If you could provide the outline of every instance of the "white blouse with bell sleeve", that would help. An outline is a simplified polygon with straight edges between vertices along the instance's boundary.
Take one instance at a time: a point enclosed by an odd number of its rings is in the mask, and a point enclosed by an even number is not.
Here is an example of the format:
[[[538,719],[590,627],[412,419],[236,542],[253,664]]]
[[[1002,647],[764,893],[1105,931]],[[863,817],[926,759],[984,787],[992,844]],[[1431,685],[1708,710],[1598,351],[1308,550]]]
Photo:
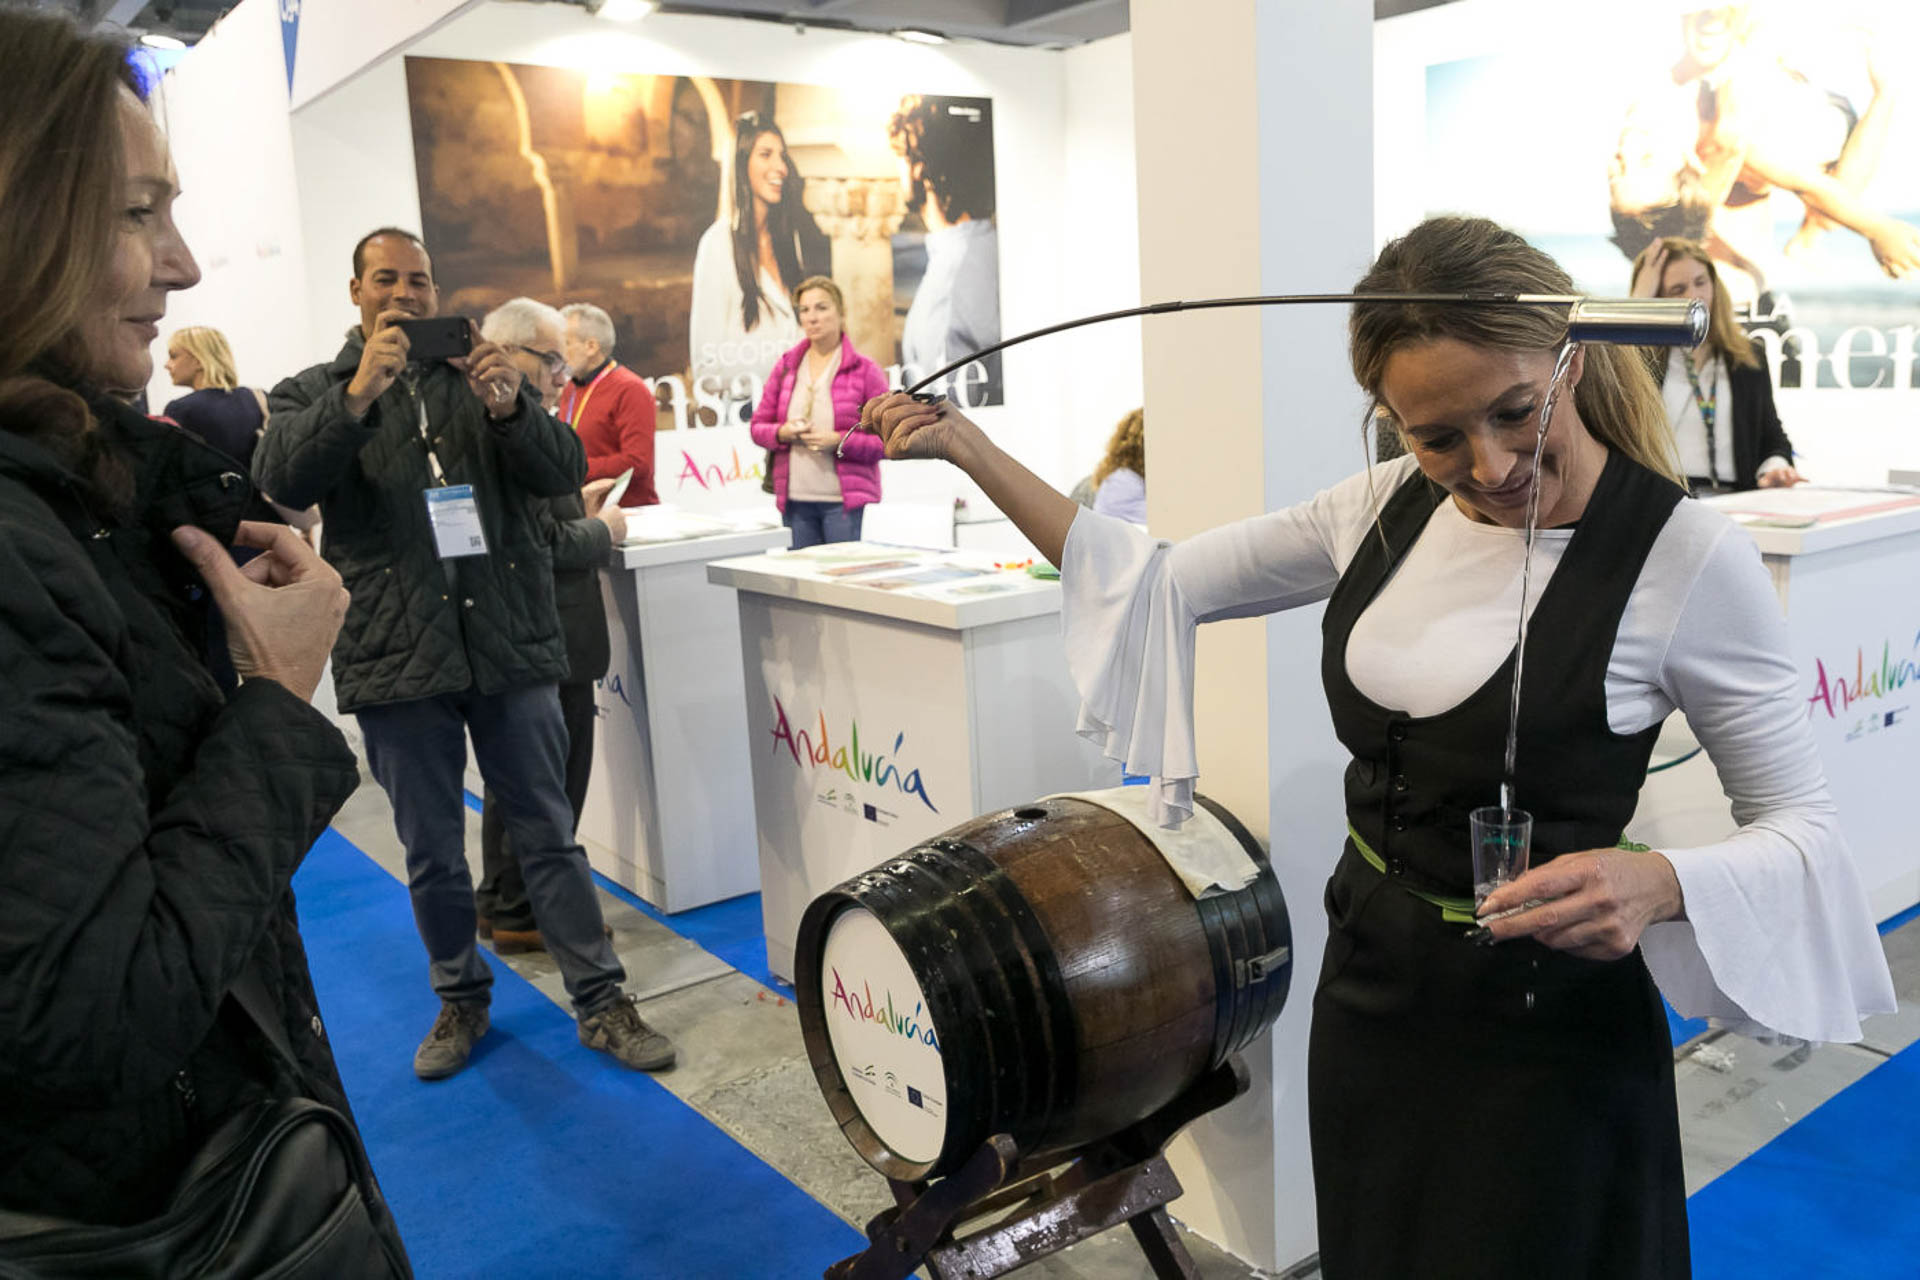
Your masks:
[[[1716,844],[1664,850],[1682,885],[1687,919],[1650,926],[1641,943],[1652,973],[1677,1010],[1742,1032],[1820,1040],[1857,1040],[1860,1018],[1895,1008],[1890,976],[1812,739],[1776,596],[1753,543],[1737,526],[1698,502],[1682,501],[1654,543],[1621,621],[1606,678],[1608,717],[1614,732],[1633,734],[1682,709],[1719,774],[1739,826]],[[1070,668],[1083,701],[1078,730],[1133,773],[1150,775],[1149,813],[1173,827],[1191,814],[1197,766],[1193,725],[1194,632],[1199,622],[1264,614],[1326,599],[1364,538],[1374,534],[1376,511],[1415,467],[1404,457],[1356,475],[1294,507],[1217,528],[1175,545],[1083,508],[1076,516],[1062,554],[1063,624]],[[1452,502],[1442,502],[1406,559],[1356,623],[1346,657],[1350,678],[1374,702],[1418,716],[1444,711],[1480,686],[1512,650],[1524,535],[1469,521]],[[1536,604],[1572,534],[1546,530],[1537,543],[1529,608]]]

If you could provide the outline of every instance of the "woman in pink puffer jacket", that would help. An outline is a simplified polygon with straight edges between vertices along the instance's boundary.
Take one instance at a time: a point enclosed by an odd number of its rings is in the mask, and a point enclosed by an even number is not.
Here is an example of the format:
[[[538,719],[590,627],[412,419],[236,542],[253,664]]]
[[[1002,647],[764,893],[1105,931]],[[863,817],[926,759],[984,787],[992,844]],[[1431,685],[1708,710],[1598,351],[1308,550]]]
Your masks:
[[[769,374],[751,426],[752,439],[770,452],[775,499],[795,548],[860,539],[863,508],[880,497],[879,464],[883,451],[878,437],[870,432],[852,432],[865,402],[888,391],[886,376],[874,362],[858,352],[844,333],[844,296],[831,278],[815,276],[801,282],[795,289],[795,311],[807,339],[782,355]]]

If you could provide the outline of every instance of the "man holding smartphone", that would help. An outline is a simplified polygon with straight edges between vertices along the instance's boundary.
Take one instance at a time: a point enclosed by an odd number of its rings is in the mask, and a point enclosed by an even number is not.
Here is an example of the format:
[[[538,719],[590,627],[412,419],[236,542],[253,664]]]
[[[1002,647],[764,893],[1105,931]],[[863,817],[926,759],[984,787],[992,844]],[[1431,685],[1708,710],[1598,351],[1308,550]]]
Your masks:
[[[581,1041],[632,1068],[653,1070],[673,1062],[672,1043],[644,1023],[621,984],[626,977],[608,939],[564,785],[567,736],[555,687],[569,670],[555,605],[550,551],[535,514],[547,499],[577,492],[585,471],[584,453],[574,434],[544,412],[505,349],[485,341],[447,359],[417,360],[402,321],[434,318],[439,304],[425,245],[408,231],[382,227],[355,246],[350,294],[362,317],[338,355],[281,383],[269,396],[272,425],[254,455],[255,478],[263,490],[288,506],[321,505],[326,553],[354,597],[332,655],[338,706],[358,716],[370,768],[390,798],[406,855],[411,898],[441,1012],[413,1058],[421,1079],[439,1079],[461,1070],[488,1024],[492,973],[476,949],[473,888],[464,849],[464,771],[469,733],[485,784],[498,800],[536,918],[575,1007]]]

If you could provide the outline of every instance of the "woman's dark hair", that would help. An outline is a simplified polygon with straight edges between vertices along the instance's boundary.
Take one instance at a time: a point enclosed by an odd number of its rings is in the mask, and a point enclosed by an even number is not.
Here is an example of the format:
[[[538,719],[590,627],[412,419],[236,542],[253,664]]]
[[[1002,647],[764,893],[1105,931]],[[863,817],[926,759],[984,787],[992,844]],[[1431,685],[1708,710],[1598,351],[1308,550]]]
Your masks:
[[[784,134],[771,119],[750,111],[736,118],[732,184],[731,238],[737,278],[741,287],[743,328],[751,332],[758,324],[762,297],[758,273],[758,228],[754,218],[755,200],[748,177],[748,162],[759,137],[770,134],[778,139],[788,174],[780,202],[767,211],[767,224],[783,288],[790,297],[798,283],[810,276],[828,274],[830,257],[826,238],[803,205],[804,182],[786,148]]]
[[[930,194],[947,222],[994,217],[996,204],[989,107],[978,100],[908,95],[891,118],[888,131],[893,150],[906,159],[913,174],[908,207],[918,214]]]
[[[0,8],[0,159],[0,333],[0,428],[32,439],[83,473],[100,470],[80,371],[87,366],[81,336],[87,309],[110,268],[124,202],[125,162],[119,117],[122,88],[140,95],[141,84],[129,61],[129,44],[119,35],[83,32],[68,16],[5,6]]]

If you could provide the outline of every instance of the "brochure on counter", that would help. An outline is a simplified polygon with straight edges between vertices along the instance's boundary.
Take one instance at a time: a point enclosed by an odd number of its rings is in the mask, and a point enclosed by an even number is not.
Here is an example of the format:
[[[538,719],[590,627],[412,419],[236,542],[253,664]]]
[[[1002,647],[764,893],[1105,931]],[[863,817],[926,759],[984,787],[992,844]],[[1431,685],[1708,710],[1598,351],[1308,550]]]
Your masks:
[[[1777,528],[1804,528],[1920,505],[1920,496],[1906,486],[1832,487],[1801,485],[1786,488],[1764,489],[1708,497],[1703,500],[1742,524]]]
[[[766,530],[779,527],[779,515],[771,511],[750,511],[697,513],[680,509],[667,504],[653,504],[645,506],[623,508],[628,530],[620,545],[631,547]]]
[[[988,554],[859,542],[828,544],[796,550],[767,551],[767,559],[798,575],[839,584],[951,602],[984,596],[1043,589],[1047,579],[1030,571],[1036,561],[997,559]]]

